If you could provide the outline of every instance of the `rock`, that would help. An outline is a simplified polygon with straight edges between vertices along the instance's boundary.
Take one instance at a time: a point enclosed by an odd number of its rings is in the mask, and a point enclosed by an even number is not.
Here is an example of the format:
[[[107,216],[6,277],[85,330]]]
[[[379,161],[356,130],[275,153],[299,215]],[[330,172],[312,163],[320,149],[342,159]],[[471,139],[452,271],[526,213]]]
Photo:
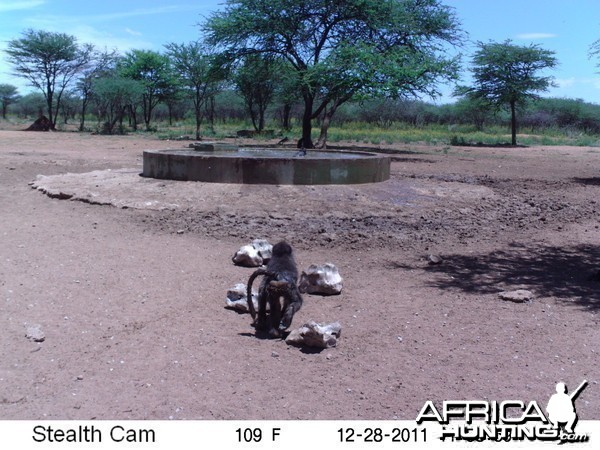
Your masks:
[[[249,312],[248,304],[247,299],[247,285],[243,283],[238,283],[232,288],[227,291],[226,306],[228,308],[237,310],[243,312]],[[255,309],[258,310],[257,292],[253,291],[252,294],[252,299]]]
[[[247,138],[252,138],[258,133],[254,130],[238,130],[236,133],[237,138],[238,137]]]
[[[272,250],[273,246],[265,239],[255,239],[251,244],[257,251],[260,256],[263,260],[263,264],[265,264],[271,259],[272,255]]]
[[[285,341],[290,345],[305,346],[321,348],[328,348],[336,346],[341,334],[341,326],[339,322],[335,322],[327,324],[319,324],[314,321],[309,321],[300,328],[293,330],[287,337]]]
[[[333,263],[326,263],[322,265],[311,265],[307,270],[302,272],[299,284],[299,289],[301,293],[328,295],[336,295],[341,293],[343,280],[339,273],[338,269]]]
[[[251,267],[260,267],[263,263],[263,259],[255,248],[251,245],[245,245],[238,250],[235,254],[232,259],[233,263],[240,266]]]
[[[39,325],[32,325],[27,327],[26,338],[27,338],[34,341],[35,342],[43,342],[45,339],[45,335],[43,331],[41,329]]]
[[[531,291],[522,289],[511,291],[503,291],[498,294],[501,299],[518,303],[529,303],[534,299],[534,295]]]
[[[437,265],[442,263],[443,262],[443,258],[441,256],[433,254],[431,254],[427,256],[428,264],[433,265]]]
[[[240,266],[251,267],[258,267],[268,262],[272,255],[272,245],[263,239],[255,239],[252,243],[241,247],[235,254],[232,259],[233,263]]]
[[[253,138],[257,136],[269,137],[273,137],[275,135],[275,131],[273,130],[266,130],[266,129],[259,132],[255,130],[239,130],[236,132],[236,136],[242,138]]]
[[[204,141],[206,142],[196,142],[189,144],[189,148],[193,148],[195,151],[199,151],[206,152],[219,150],[222,151],[237,151],[239,147],[236,145],[214,142],[210,142]]]

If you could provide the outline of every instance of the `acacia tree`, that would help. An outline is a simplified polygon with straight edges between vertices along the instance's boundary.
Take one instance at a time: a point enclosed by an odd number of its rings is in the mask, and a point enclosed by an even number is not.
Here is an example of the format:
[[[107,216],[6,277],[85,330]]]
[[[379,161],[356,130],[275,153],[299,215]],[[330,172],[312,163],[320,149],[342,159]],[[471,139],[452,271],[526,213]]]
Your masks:
[[[123,133],[122,121],[127,111],[131,110],[131,106],[140,102],[145,90],[145,86],[139,81],[114,75],[100,78],[94,80],[91,87],[92,97],[96,105],[98,118],[103,121],[101,128],[101,132],[108,134],[114,134],[117,123],[119,124],[118,133]]]
[[[600,57],[600,39],[599,39],[592,43],[589,50],[589,56],[590,58],[595,57]],[[599,65],[600,68],[600,62],[598,65]]]
[[[250,115],[255,130],[260,133],[264,130],[265,122],[265,113],[267,108],[274,98],[278,81],[278,75],[282,65],[268,56],[255,54],[244,57],[242,65],[236,71],[234,77],[234,82],[238,91],[244,99],[247,111]]]
[[[224,78],[224,74],[215,63],[215,54],[207,47],[199,42],[192,42],[188,44],[181,44],[171,43],[166,45],[167,54],[184,87],[188,90],[193,101],[196,125],[196,139],[201,139],[200,129],[205,113],[207,101],[215,96],[219,89],[219,82]]]
[[[479,48],[475,53],[472,60],[474,83],[472,87],[457,87],[456,95],[483,100],[493,107],[508,107],[511,114],[511,144],[516,146],[517,120],[516,115],[518,106],[524,104],[527,100],[540,98],[536,93],[546,91],[552,84],[552,77],[538,75],[540,71],[554,67],[558,64],[553,51],[542,49],[538,45],[520,46],[512,44],[510,40],[500,43],[478,43]]]
[[[0,84],[0,108],[2,112],[2,118],[5,119],[7,114],[8,106],[16,102],[20,97],[18,93],[17,87],[9,84]]]
[[[20,117],[25,118],[37,115],[39,117],[43,115],[44,110],[46,106],[46,102],[44,97],[42,93],[36,92],[32,92],[22,96],[17,102],[16,107],[19,112]]]
[[[304,104],[302,123],[302,144],[308,148],[313,147],[311,133],[313,120],[329,107],[329,121],[337,108],[360,92],[365,95],[389,95],[418,94],[435,79],[454,79],[458,69],[457,60],[444,56],[444,44],[461,42],[462,34],[452,9],[435,0],[228,0],[224,10],[214,13],[203,26],[209,42],[220,46],[228,56],[235,58],[254,53],[265,53],[287,60],[296,73],[296,89]],[[342,67],[340,62],[350,62],[350,66]]]
[[[24,32],[22,38],[9,41],[6,51],[8,57],[8,61],[12,64],[16,75],[28,80],[29,84],[42,92],[46,100],[48,116],[51,123],[51,129],[55,129],[62,96],[65,90],[75,78],[89,63],[93,49],[92,45],[88,44],[78,45],[75,37],[62,33],[56,33],[29,29]]]
[[[103,76],[107,76],[114,68],[118,58],[116,50],[110,51],[106,50],[101,52],[93,50],[90,63],[83,71],[76,85],[77,90],[80,95],[81,99],[80,120],[79,131],[84,131],[87,108],[93,96],[93,85],[94,81]]]
[[[297,80],[297,72],[287,63],[282,63],[280,66],[281,72],[278,74],[279,80],[276,91],[276,101],[281,104],[280,110],[281,124],[282,128],[288,132],[291,128],[291,118],[293,106],[298,103],[298,96],[296,92]]]
[[[157,52],[144,50],[132,50],[121,59],[118,64],[118,71],[121,76],[137,81],[141,82],[145,89],[142,98],[143,116],[146,127],[146,130],[151,130],[150,125],[154,108],[168,95],[172,92],[172,87],[175,82],[168,57]]]

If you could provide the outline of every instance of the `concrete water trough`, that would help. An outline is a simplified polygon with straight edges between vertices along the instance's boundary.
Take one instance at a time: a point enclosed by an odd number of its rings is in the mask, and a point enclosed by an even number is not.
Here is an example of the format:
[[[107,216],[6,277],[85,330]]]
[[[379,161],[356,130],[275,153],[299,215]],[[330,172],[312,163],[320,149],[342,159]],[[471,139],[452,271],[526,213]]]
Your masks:
[[[299,185],[336,184],[355,184],[380,182],[390,179],[390,157],[368,152],[307,150],[305,155],[295,149],[274,148],[238,147],[223,145],[199,145],[192,149],[147,150],[143,154],[143,169],[142,176],[161,179],[225,183]]]

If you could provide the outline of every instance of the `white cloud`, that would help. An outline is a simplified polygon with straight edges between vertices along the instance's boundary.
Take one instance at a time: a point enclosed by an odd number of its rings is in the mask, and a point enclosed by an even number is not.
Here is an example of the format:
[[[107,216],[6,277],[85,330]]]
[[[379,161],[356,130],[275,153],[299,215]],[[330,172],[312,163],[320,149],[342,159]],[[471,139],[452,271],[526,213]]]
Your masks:
[[[133,36],[142,36],[142,33],[137,31],[135,31],[127,27],[124,31]]]
[[[4,2],[0,2],[0,12],[31,9],[44,4],[46,0],[31,0],[27,1],[22,1]]]
[[[87,43],[95,45],[99,49],[107,48],[109,50],[116,49],[120,52],[123,53],[133,49],[150,49],[154,47],[153,43],[140,38],[124,36],[125,37],[116,36],[109,32],[100,31],[93,27],[86,25],[79,25],[62,31],[75,36],[80,44]]]
[[[123,32],[123,36],[115,36],[109,32],[101,31],[93,27],[85,25],[66,26],[59,24],[57,26],[47,27],[44,29],[55,32],[58,31],[66,33],[75,37],[79,44],[93,44],[97,49],[102,50],[106,49],[110,51],[115,49],[122,54],[134,49],[154,49],[154,44],[138,37],[128,35]],[[0,83],[6,83],[14,85],[18,87],[21,94],[28,92],[32,90],[24,79],[18,77],[12,73],[12,66],[9,64],[3,51],[6,47],[6,43],[0,41]]]
[[[546,39],[559,37],[558,36],[558,35],[550,33],[525,33],[517,35],[517,39],[528,40]]]
[[[112,13],[92,15],[31,15],[25,19],[28,26],[37,29],[43,29],[49,31],[66,33],[75,36],[79,43],[90,43],[99,48],[116,49],[122,53],[126,52],[132,49],[152,49],[157,46],[147,39],[142,38],[143,33],[125,26],[116,28],[114,22],[118,20],[142,16],[147,16],[198,10],[198,6],[190,5],[170,5],[165,6],[132,10]]]
[[[124,29],[119,33],[118,31],[111,32],[106,30],[100,31],[99,29],[89,25],[84,25],[73,22],[54,22],[50,19],[46,22],[36,24],[36,28],[43,29],[50,32],[61,32],[75,37],[79,44],[92,44],[99,49],[118,50],[121,54],[133,49],[151,49],[155,47],[153,43],[141,37],[142,33],[136,32],[128,28]]]
[[[591,78],[586,78],[581,80],[581,83],[590,86],[595,89],[600,89],[600,77],[595,77]]]
[[[558,78],[553,81],[558,85],[558,88],[566,88],[574,86],[576,84],[576,80],[575,76],[570,78]]]
[[[26,20],[31,24],[37,27],[43,27],[52,24],[60,23],[65,24],[71,23],[110,22],[116,20],[134,17],[154,15],[162,15],[164,14],[198,10],[198,6],[184,5],[171,5],[159,7],[141,9],[103,14],[80,16],[58,15],[47,15],[30,17]]]

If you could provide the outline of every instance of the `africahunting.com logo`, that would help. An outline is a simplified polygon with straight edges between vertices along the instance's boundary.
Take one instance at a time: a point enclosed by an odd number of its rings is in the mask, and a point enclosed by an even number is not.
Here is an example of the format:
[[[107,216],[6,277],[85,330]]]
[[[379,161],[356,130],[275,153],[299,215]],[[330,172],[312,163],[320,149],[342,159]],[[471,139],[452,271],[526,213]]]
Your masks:
[[[469,401],[444,401],[441,410],[437,409],[432,401],[427,401],[421,410],[416,420],[417,424],[434,421],[442,425],[441,440],[463,441],[514,441],[535,440],[569,442],[588,442],[589,435],[576,433],[575,428],[578,418],[575,406],[575,400],[588,384],[585,379],[572,393],[568,393],[567,386],[561,382],[556,385],[556,391],[549,399],[545,414],[536,401],[525,402],[518,400],[509,400],[500,402],[483,400]]]

